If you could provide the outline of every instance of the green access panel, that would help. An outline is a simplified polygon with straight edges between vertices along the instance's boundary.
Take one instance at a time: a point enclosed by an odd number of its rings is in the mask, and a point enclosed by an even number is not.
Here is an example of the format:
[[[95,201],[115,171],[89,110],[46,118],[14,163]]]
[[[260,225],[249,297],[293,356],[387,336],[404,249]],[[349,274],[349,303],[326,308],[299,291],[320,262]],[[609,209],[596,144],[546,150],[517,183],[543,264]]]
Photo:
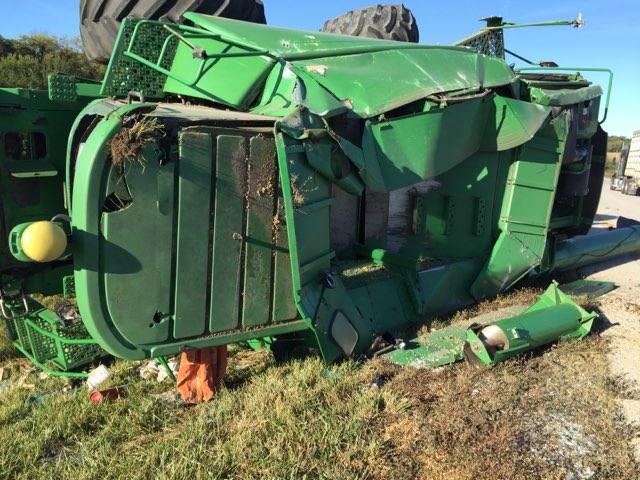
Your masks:
[[[87,289],[98,292],[103,301],[87,299],[91,306],[83,317],[93,336],[111,352],[126,358],[172,354],[187,349],[237,342],[245,338],[291,332],[307,328],[298,316],[293,297],[290,263],[275,145],[272,134],[264,129],[189,127],[179,131],[174,149],[179,154],[168,158],[157,145],[146,145],[143,161],[129,161],[123,171],[111,166],[104,180],[104,197],[119,200],[100,213],[100,231],[96,247],[99,251],[98,274],[89,279],[96,284]]]

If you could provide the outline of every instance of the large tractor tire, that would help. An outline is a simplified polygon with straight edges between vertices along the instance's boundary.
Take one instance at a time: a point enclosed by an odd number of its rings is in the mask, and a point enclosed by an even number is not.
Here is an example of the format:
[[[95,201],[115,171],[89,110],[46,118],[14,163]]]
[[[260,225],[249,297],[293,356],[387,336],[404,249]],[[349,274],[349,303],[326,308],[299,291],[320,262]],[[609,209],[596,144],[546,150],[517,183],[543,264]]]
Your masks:
[[[159,20],[179,23],[183,21],[182,15],[187,12],[195,12],[263,24],[266,23],[263,0],[80,0],[81,35],[86,55],[89,59],[102,63],[108,63],[121,22],[128,16],[153,20]]]
[[[419,31],[416,20],[412,12],[403,5],[379,5],[351,11],[344,15],[335,18],[326,22],[322,30],[324,32],[353,36],[392,40],[415,43],[419,43]]]

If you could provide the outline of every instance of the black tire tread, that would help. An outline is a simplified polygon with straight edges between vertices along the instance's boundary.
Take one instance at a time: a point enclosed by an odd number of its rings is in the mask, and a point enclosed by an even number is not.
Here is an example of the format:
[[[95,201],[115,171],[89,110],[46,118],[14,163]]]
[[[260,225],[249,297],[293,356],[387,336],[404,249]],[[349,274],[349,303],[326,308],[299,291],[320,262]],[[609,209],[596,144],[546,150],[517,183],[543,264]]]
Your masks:
[[[402,4],[384,5],[378,5],[351,11],[343,15],[327,21],[322,29],[323,32],[354,36],[401,41],[415,43],[419,42],[419,30],[413,13]]]
[[[91,60],[101,63],[108,63],[111,54],[120,24],[127,16],[180,23],[183,21],[183,14],[187,12],[195,12],[258,23],[266,23],[263,0],[81,0],[80,5],[81,24],[80,29],[86,55]]]

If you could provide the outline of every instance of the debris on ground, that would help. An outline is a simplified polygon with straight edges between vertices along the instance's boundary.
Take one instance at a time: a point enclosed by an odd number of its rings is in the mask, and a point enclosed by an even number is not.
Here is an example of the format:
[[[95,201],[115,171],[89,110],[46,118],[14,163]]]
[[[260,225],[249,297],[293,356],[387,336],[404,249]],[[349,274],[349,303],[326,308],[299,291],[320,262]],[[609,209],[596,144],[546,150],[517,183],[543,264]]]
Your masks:
[[[512,357],[541,346],[560,340],[581,339],[590,333],[594,320],[598,317],[594,311],[590,313],[578,305],[567,295],[559,289],[557,282],[553,282],[549,288],[539,296],[537,301],[521,314],[486,323],[476,322],[469,326],[452,325],[421,336],[392,351],[383,356],[395,363],[416,368],[436,368],[451,364],[464,359],[469,363],[477,367],[494,365]]]
[[[180,365],[177,380],[178,390],[185,402],[194,404],[210,401],[220,388],[227,365],[227,345],[223,346],[207,348],[182,353],[180,360]]]
[[[38,394],[30,395],[27,400],[28,403],[34,405],[40,405],[46,401],[47,400],[61,393],[59,392],[44,392]]]
[[[110,373],[108,369],[104,365],[100,365],[89,373],[88,377],[86,381],[87,386],[92,390],[104,382],[110,377]]]
[[[127,396],[129,385],[124,385],[103,390],[93,390],[89,395],[89,400],[93,403],[97,404],[105,402],[114,401]]]
[[[561,343],[542,354],[508,361],[491,369],[475,370],[462,363],[440,370],[401,368],[380,359],[364,371],[363,381],[367,382],[378,373],[386,379],[380,390],[385,406],[373,428],[385,438],[385,446],[371,477],[383,479],[402,478],[489,478],[507,478],[511,479],[554,478],[581,480],[601,478],[635,479],[638,465],[632,459],[630,446],[619,440],[640,434],[640,428],[632,428],[623,421],[615,396],[615,383],[609,377],[608,366],[603,353],[607,348],[606,341],[595,335],[582,342]]]
[[[162,364],[157,359],[147,361],[140,369],[139,374],[142,379],[147,380],[155,378],[158,383],[160,383],[170,378],[169,374]],[[179,364],[178,358],[177,357],[167,361],[167,365],[174,376],[178,374]]]
[[[150,396],[151,398],[167,407],[183,406],[187,404],[182,398],[180,394],[177,390],[172,389],[166,392],[158,394],[151,394]]]

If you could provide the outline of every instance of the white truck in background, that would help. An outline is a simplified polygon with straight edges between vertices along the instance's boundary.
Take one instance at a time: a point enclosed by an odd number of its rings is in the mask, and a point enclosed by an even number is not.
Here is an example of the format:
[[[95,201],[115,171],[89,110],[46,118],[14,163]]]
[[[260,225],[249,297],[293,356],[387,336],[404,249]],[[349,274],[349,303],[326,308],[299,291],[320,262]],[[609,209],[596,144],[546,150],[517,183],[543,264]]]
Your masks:
[[[627,195],[640,195],[640,130],[633,132],[630,144],[623,145],[619,161],[616,167],[616,170],[612,178],[611,185],[611,190],[618,190]]]

